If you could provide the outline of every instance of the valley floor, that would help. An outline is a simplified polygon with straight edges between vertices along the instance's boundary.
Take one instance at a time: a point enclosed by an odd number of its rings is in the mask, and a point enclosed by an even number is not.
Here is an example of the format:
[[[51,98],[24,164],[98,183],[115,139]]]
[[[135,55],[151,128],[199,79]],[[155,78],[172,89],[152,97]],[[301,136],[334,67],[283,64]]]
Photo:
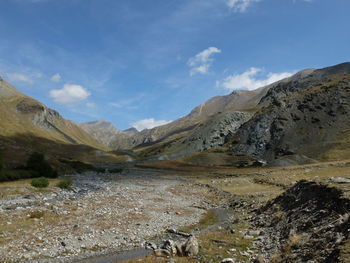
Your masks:
[[[212,206],[206,201],[210,191],[206,188],[174,175],[166,176],[156,172],[140,171],[126,171],[121,174],[99,175],[88,173],[80,175],[73,175],[74,183],[73,191],[64,190],[54,187],[39,191],[31,187],[28,181],[13,182],[0,184],[1,197],[0,202],[0,262],[69,262],[97,254],[111,252],[136,247],[142,247],[145,241],[163,233],[166,228],[176,228],[198,222],[202,214]]]
[[[224,258],[232,258],[237,262],[252,262],[260,255],[260,262],[303,262],[301,256],[305,251],[312,257],[312,248],[304,248],[307,240],[315,242],[331,251],[334,243],[339,251],[339,262],[350,262],[350,243],[347,239],[349,226],[349,212],[345,206],[349,203],[350,189],[350,162],[344,161],[291,167],[273,168],[246,168],[188,167],[173,163],[156,165],[147,169],[132,169],[121,174],[101,175],[90,173],[74,176],[74,191],[67,191],[52,187],[42,192],[36,192],[25,182],[6,183],[0,184],[0,258],[5,262],[72,262],[84,258],[134,247],[142,247],[145,241],[153,240],[158,241],[165,236],[166,228],[174,228],[193,233],[198,237],[200,248],[199,256],[192,258],[174,258],[175,262],[220,262]],[[315,239],[312,228],[303,228],[303,220],[296,221],[295,227],[301,231],[293,234],[288,223],[291,215],[297,215],[296,219],[305,218],[305,223],[310,223],[318,233]],[[307,200],[298,207],[287,207],[289,197],[298,195]],[[150,256],[139,259],[132,259],[127,262],[165,262],[169,260]],[[315,202],[322,206],[325,215],[319,214],[319,206],[312,212],[312,206]],[[300,185],[295,183],[301,180],[318,182],[314,185]],[[341,199],[333,189],[341,190],[345,199]],[[308,191],[314,191],[309,200]],[[341,203],[338,211],[332,209]],[[307,192],[297,192],[304,187]],[[316,221],[306,221],[314,216]],[[290,193],[284,194],[292,186]],[[278,234],[280,240],[273,239]],[[88,262],[100,262],[96,259]],[[330,238],[337,237],[335,242]],[[282,194],[281,198],[274,199]],[[288,235],[284,237],[286,230]]]

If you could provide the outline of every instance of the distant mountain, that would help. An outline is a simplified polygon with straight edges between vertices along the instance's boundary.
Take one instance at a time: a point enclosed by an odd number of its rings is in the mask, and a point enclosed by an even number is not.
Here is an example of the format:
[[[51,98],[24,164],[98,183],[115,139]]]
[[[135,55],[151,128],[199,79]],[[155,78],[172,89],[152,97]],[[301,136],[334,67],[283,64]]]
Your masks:
[[[272,84],[252,91],[246,90],[235,91],[227,95],[214,97],[193,109],[188,115],[165,125],[142,131],[128,141],[129,145],[125,145],[125,140],[119,140],[111,143],[112,149],[124,141],[124,146],[135,149],[142,157],[149,158],[156,158],[165,159],[169,158],[180,157],[190,153],[201,151],[221,146],[227,142],[230,136],[232,136],[240,126],[251,118],[256,110],[261,99],[266,95],[269,90],[277,85],[290,81],[302,75],[306,75],[314,70],[310,69],[301,72],[289,78],[284,79]]]
[[[217,96],[210,99],[206,102],[196,107],[186,116],[172,122],[168,124],[149,129],[144,130],[136,134],[132,134],[132,138],[127,139],[124,135],[120,136],[124,138],[115,137],[110,146],[118,149],[123,148],[131,149],[135,147],[139,147],[148,146],[159,142],[166,141],[179,136],[183,136],[189,133],[193,130],[200,124],[213,117],[214,116],[223,112],[242,111],[248,110],[255,107],[260,100],[266,93],[269,87],[264,87],[253,91],[237,91],[225,96]]]
[[[141,132],[134,137],[131,145],[139,156],[148,160],[163,160],[186,157],[182,161],[189,161],[193,163],[229,165],[245,165],[257,161],[274,165],[282,165],[308,163],[318,160],[333,160],[349,158],[350,154],[350,90],[350,63],[345,63],[322,69],[308,69],[301,71],[290,77],[254,91],[236,91],[228,95],[215,97],[198,106],[188,115],[169,124]]]
[[[132,127],[130,128],[122,131],[124,132],[124,133],[132,135],[139,133],[139,132],[136,128]]]
[[[244,165],[256,163],[268,163],[272,165],[284,165],[314,162],[316,160],[334,160],[348,158],[350,154],[350,107],[350,63],[345,63],[322,69],[308,69],[301,71],[290,77],[252,91],[235,91],[225,96],[214,97],[193,109],[188,115],[168,124],[139,132],[134,128],[123,131],[119,131],[110,123],[103,121],[81,124],[80,126],[99,141],[115,150],[133,150],[119,152],[127,152],[137,159],[146,160],[164,160],[177,158],[197,164]],[[6,94],[13,94],[14,90],[6,90]]]
[[[122,132],[115,127],[112,123],[106,121],[100,120],[98,121],[82,123],[77,123],[77,125],[91,135],[98,141],[103,144],[107,146],[111,144],[110,143],[114,138],[116,136]]]
[[[49,152],[54,156],[64,156],[68,158],[78,155],[79,149],[85,148],[87,152],[96,150],[99,151],[107,151],[110,149],[98,142],[73,122],[65,119],[56,111],[51,109],[34,99],[20,92],[7,82],[0,77],[0,149],[10,155],[18,157],[14,158],[8,158],[14,161],[25,158],[26,153],[34,151]],[[91,156],[95,155],[90,152]]]

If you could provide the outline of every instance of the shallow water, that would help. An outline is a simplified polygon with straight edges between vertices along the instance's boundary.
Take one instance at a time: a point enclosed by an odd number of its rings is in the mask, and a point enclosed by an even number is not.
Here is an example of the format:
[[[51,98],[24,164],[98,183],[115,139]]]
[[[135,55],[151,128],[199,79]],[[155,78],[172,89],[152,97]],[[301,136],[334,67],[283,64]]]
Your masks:
[[[136,249],[132,250],[104,256],[98,256],[93,258],[87,259],[85,259],[81,261],[75,262],[78,263],[114,263],[121,262],[127,260],[141,258],[151,253],[151,250],[142,249],[140,248],[141,249]]]

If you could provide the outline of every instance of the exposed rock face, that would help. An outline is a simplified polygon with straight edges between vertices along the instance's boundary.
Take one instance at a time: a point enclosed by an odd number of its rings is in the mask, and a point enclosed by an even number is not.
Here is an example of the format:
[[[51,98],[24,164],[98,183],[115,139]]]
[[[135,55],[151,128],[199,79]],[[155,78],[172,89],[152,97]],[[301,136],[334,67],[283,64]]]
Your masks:
[[[266,160],[270,162],[281,157],[294,154],[305,155],[312,158],[317,158],[323,153],[329,149],[337,145],[342,138],[350,129],[350,124],[348,115],[350,111],[350,74],[350,63],[341,66],[339,72],[332,69],[317,70],[307,77],[298,82],[294,81],[281,84],[270,90],[266,96],[261,101],[260,105],[265,105],[246,123],[239,129],[231,146],[233,152],[238,152],[252,155]],[[332,72],[333,76],[327,73]],[[339,70],[339,65],[335,67]],[[267,104],[268,100],[272,102]]]
[[[224,145],[235,133],[242,124],[249,120],[253,113],[243,112],[227,112],[225,113],[217,114],[208,120],[198,125],[184,135],[179,138],[170,139],[164,142],[160,142],[152,147],[148,148],[139,154],[144,157],[161,160],[162,159],[171,159],[184,156],[192,153],[199,152]]]
[[[322,185],[312,182],[300,181],[281,195],[267,204],[258,211],[258,215],[254,221],[256,226],[262,229],[263,235],[258,239],[260,240],[257,244],[263,253],[263,257],[269,262],[274,254],[274,262],[282,263],[316,262],[322,263],[331,262],[338,262],[339,252],[338,247],[348,238],[350,227],[350,200],[342,198],[342,194],[340,190]]]
[[[181,142],[186,145],[186,149],[190,152],[194,152],[201,151],[213,148],[224,145],[235,133],[241,125],[250,119],[253,113],[245,112],[228,112],[226,113],[220,114],[206,122],[197,126],[191,133],[191,134]]]

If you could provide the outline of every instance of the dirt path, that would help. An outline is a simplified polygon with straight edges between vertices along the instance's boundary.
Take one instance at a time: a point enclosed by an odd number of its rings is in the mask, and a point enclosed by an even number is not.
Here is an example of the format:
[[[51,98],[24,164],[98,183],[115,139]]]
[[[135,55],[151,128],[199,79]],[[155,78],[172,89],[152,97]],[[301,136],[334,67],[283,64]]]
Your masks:
[[[205,211],[203,207],[211,207],[206,200],[209,190],[177,176],[147,171],[135,170],[127,173],[99,176],[92,173],[81,175],[74,175],[74,186],[73,191],[66,191],[55,188],[54,192],[35,194],[18,194],[1,199],[0,204],[0,262],[67,262],[103,253],[108,253],[129,248],[142,246],[145,240],[163,233],[165,229],[170,227],[175,228],[196,223]]]

